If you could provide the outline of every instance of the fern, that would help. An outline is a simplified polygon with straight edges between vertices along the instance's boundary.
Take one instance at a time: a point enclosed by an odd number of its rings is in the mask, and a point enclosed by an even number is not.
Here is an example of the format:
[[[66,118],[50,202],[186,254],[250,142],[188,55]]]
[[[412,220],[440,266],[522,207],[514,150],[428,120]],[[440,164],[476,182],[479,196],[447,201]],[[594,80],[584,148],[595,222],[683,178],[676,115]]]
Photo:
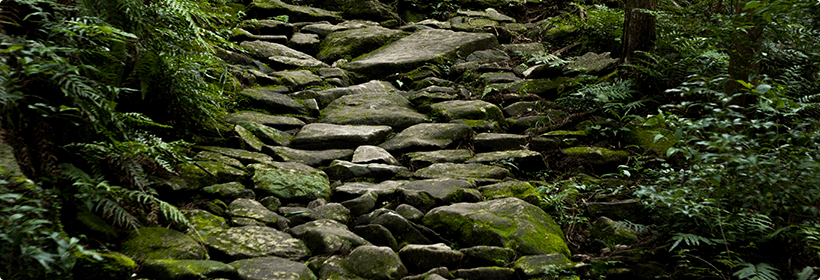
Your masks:
[[[766,263],[759,263],[756,265],[749,263],[743,263],[744,268],[734,273],[733,276],[737,276],[739,279],[762,280],[776,280],[780,279],[777,273],[780,270]]]

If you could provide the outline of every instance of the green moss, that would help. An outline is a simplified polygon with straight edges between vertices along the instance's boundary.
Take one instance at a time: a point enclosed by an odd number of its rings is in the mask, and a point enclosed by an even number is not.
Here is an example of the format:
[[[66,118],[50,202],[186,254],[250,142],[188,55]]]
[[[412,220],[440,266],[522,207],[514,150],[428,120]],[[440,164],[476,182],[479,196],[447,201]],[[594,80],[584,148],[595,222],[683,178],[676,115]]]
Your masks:
[[[587,132],[582,130],[578,131],[577,131],[555,130],[557,131],[551,131],[544,134],[544,135],[553,136],[587,136]]]
[[[98,253],[100,261],[88,255],[84,255],[79,252],[75,254],[77,261],[73,269],[74,275],[74,279],[79,280],[85,280],[110,279],[114,280],[121,279],[131,279],[131,276],[137,267],[135,261],[128,257],[119,253],[114,252],[110,253]]]
[[[573,156],[582,158],[594,164],[617,164],[626,162],[630,154],[626,151],[615,151],[604,148],[596,147],[574,147],[570,148],[564,149],[561,151],[568,156]]]

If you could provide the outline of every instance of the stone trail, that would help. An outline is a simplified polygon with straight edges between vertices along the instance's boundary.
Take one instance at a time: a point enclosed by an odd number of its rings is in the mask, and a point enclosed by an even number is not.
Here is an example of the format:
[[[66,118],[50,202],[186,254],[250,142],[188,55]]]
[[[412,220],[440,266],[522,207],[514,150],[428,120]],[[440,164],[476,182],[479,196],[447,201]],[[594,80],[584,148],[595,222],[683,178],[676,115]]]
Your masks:
[[[171,229],[145,228],[125,242],[122,252],[145,261],[142,277],[157,279],[223,278],[234,279],[524,279],[541,277],[550,266],[569,264],[570,252],[560,227],[539,206],[538,187],[547,183],[518,180],[516,176],[548,169],[556,154],[590,159],[593,165],[616,165],[624,162],[630,154],[592,147],[571,147],[583,133],[563,131],[539,131],[549,120],[567,113],[548,106],[557,93],[578,84],[575,74],[607,75],[616,62],[605,55],[588,54],[568,68],[554,69],[541,65],[528,69],[509,65],[520,50],[543,50],[541,43],[499,44],[499,35],[485,30],[526,31],[527,27],[492,9],[462,12],[447,22],[431,20],[399,26],[390,13],[380,13],[383,23],[344,19],[371,15],[383,7],[373,4],[357,14],[346,8],[352,1],[336,1],[337,12],[291,5],[277,0],[253,0],[248,13],[260,19],[245,22],[232,34],[246,54],[225,50],[219,52],[239,80],[251,86],[241,92],[248,110],[227,115],[224,120],[235,125],[228,138],[220,144],[198,146],[194,162],[180,168],[185,184],[163,187],[162,194],[202,201],[198,210],[184,210],[193,227]],[[263,19],[286,14],[294,23]]]

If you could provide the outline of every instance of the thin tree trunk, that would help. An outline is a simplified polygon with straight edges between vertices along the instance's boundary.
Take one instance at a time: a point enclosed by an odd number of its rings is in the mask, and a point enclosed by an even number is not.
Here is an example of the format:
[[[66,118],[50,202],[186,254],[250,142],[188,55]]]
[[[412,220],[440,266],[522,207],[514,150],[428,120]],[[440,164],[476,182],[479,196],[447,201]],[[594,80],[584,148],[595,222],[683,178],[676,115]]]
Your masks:
[[[654,8],[656,4],[656,0],[626,0],[625,17],[621,57],[623,57],[625,62],[629,63],[630,59],[634,57],[636,51],[651,51],[654,46],[654,42],[656,38],[656,28],[655,19],[652,15],[634,9],[645,9],[650,10]]]

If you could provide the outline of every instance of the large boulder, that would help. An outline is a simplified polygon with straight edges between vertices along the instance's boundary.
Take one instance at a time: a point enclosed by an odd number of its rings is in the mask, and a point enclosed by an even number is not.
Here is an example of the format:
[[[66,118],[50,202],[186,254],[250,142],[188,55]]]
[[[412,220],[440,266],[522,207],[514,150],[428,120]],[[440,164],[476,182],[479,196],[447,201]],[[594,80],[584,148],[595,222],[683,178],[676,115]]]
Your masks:
[[[391,92],[382,92],[380,93],[366,93],[351,95],[346,95],[335,100],[322,110],[321,114],[320,121],[324,123],[330,123],[344,125],[370,125],[389,126],[399,130],[417,124],[428,121],[426,116],[415,111],[407,99],[399,94]]]
[[[316,58],[323,61],[330,62],[340,59],[352,59],[360,55],[373,51],[386,44],[401,37],[403,35],[402,31],[389,29],[377,26],[369,26],[371,27],[353,29],[334,32],[327,36],[320,45],[320,50]]]
[[[521,255],[539,255],[559,253],[569,257],[570,252],[565,241],[560,227],[542,209],[517,198],[505,198],[475,203],[460,203],[436,208],[428,212],[423,219],[424,225],[450,236],[468,246],[486,245],[495,246],[502,246],[516,250]]]
[[[253,170],[252,180],[254,184],[254,190],[261,192],[261,195],[272,195],[282,199],[308,201],[320,198],[328,199],[331,191],[328,177],[324,172],[309,166],[303,164],[292,162],[277,162],[268,165],[258,164],[251,165],[248,168]]]
[[[456,32],[448,30],[432,29],[422,29],[389,45],[353,61],[343,67],[352,71],[375,76],[384,76],[398,72],[406,72],[428,63],[435,64],[443,64],[455,59],[459,55],[465,56],[475,51],[494,47],[498,45],[496,37],[488,33],[478,33]]]
[[[434,123],[425,123],[423,124],[418,124],[403,130],[393,138],[384,143],[379,146],[390,152],[403,152],[417,150],[428,150],[453,148],[462,142],[469,140],[473,133],[471,128],[464,124]]]
[[[169,229],[158,227],[146,227],[133,232],[122,245],[121,249],[122,253],[138,260],[151,259],[186,259],[201,260],[207,258],[207,252],[205,248],[193,238],[180,232]]]
[[[355,249],[342,261],[342,266],[349,271],[363,278],[379,280],[395,280],[399,279],[407,274],[407,270],[396,253],[390,247],[379,247],[371,245],[365,245]]]
[[[392,130],[392,127],[381,125],[374,126],[366,125],[345,125],[322,123],[314,123],[305,126],[294,138],[291,145],[291,148],[313,150],[342,149],[355,148],[362,145],[374,145],[382,142]]]
[[[285,258],[292,260],[300,260],[308,255],[308,249],[302,241],[294,238],[290,235],[272,228],[260,226],[246,226],[244,227],[236,227],[225,230],[206,238],[206,244],[226,259],[240,259],[271,256],[275,256]]]

